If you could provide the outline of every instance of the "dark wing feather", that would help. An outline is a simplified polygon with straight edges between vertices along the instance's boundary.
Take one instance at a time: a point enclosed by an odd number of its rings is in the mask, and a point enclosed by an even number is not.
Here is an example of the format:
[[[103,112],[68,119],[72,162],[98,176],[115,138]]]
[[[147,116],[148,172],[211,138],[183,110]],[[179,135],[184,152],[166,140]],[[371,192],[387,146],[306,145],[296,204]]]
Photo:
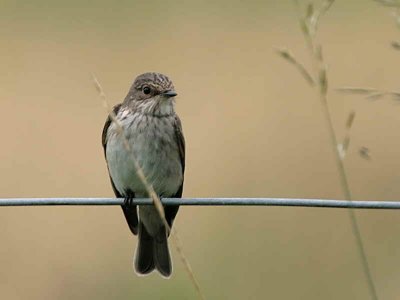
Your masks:
[[[178,116],[176,114],[175,119],[174,125],[175,131],[175,137],[179,152],[180,160],[182,168],[182,182],[176,194],[171,197],[175,198],[181,198],[182,196],[184,179],[185,163],[185,141],[183,133],[182,128],[181,122]],[[167,206],[165,209],[165,213],[166,219],[170,227],[171,227],[179,208],[179,206]]]
[[[102,134],[102,144],[106,161],[107,162],[106,152],[107,142],[107,134],[109,126],[112,124],[112,119],[109,115],[105,123]],[[110,175],[110,179],[112,186],[113,190],[117,198],[121,198],[122,196],[115,187],[115,186],[111,177]],[[114,115],[117,115],[120,108],[122,104],[118,104],[114,106],[113,111]]]
[[[110,115],[109,115],[107,119],[103,128],[102,135],[102,145],[104,150],[104,154],[106,158],[107,135],[108,129],[112,122],[112,119]],[[112,111],[115,116],[117,115],[122,104],[118,104],[114,106]]]
[[[138,231],[138,219],[136,207],[134,204],[129,206],[122,206],[123,211],[131,232],[136,235]],[[102,134],[102,143],[106,160],[107,161],[106,151],[107,143],[107,134],[109,127],[112,123],[112,119],[109,115],[105,123]],[[114,193],[117,198],[125,198],[116,188],[110,175],[110,179]],[[117,115],[122,104],[117,104],[113,109],[114,115]],[[134,198],[134,193],[129,191],[129,195],[125,195],[130,198]]]

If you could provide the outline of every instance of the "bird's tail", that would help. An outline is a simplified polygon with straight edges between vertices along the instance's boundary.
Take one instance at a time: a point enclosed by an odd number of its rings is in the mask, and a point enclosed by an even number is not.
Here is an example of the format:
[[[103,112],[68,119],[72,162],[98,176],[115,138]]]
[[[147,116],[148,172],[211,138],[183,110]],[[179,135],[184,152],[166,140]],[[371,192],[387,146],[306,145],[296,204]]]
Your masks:
[[[138,243],[135,258],[134,267],[135,265],[135,270],[138,274],[143,275],[149,274],[151,272],[155,269],[159,271],[161,275],[167,278],[171,276],[172,270],[172,264],[169,251],[166,230],[162,226],[156,236],[152,237],[147,231],[142,222],[139,226]]]

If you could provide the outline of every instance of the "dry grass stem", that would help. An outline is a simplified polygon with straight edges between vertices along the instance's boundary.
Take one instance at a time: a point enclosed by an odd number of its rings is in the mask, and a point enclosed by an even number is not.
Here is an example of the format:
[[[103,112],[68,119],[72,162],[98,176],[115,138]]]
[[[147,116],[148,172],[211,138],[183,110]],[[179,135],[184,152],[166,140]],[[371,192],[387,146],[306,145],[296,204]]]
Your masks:
[[[341,87],[336,89],[337,91],[346,93],[363,94],[368,94],[377,92],[377,89],[373,88],[352,87]]]
[[[345,93],[363,95],[366,99],[374,101],[374,100],[378,100],[384,97],[390,97],[395,101],[400,101],[400,92],[394,91],[379,90],[375,88],[370,88],[350,87],[343,87],[335,89],[337,90],[337,91]]]
[[[328,89],[328,82],[327,69],[323,57],[322,46],[316,40],[316,36],[321,17],[326,13],[333,4],[334,0],[324,0],[320,7],[316,9],[313,4],[308,4],[304,10],[297,0],[295,3],[299,12],[300,24],[300,28],[304,36],[305,42],[310,54],[313,65],[313,74],[309,77],[318,79],[315,87],[321,104],[322,111],[330,139],[331,145],[334,152],[342,189],[346,199],[352,201],[352,195],[348,181],[346,172],[343,161],[350,142],[350,137],[348,133],[354,120],[355,114],[351,113],[346,123],[347,131],[343,143],[339,144],[336,135],[333,125],[332,117],[329,108],[327,99]],[[377,300],[378,299],[373,279],[371,274],[362,239],[356,216],[353,210],[348,210],[351,223],[351,227],[353,232],[358,250],[370,293],[372,299]]]
[[[195,277],[194,278],[194,273],[189,262],[186,257],[183,250],[181,240],[180,242],[179,236],[177,232],[176,226],[172,228],[172,232],[171,237],[173,238],[175,247],[178,253],[187,273],[196,290],[198,294],[200,299],[205,300],[205,297],[199,284]]]
[[[310,34],[313,38],[315,36],[317,31],[320,19],[330,8],[335,0],[327,0],[322,3],[322,4],[320,8],[316,10],[311,10],[315,12],[310,15],[306,14],[306,20],[308,20],[308,25]]]
[[[160,199],[150,183],[148,181],[133,152],[126,136],[124,129],[122,125],[118,120],[115,114],[109,105],[104,91],[97,78],[92,74],[92,79],[99,96],[102,100],[104,106],[109,114],[112,121],[116,124],[119,136],[123,139],[123,143],[125,148],[130,154],[130,158],[134,165],[136,173],[141,181],[145,187],[149,196],[152,200],[159,214],[162,221],[168,232],[173,237],[174,245],[185,268],[189,277],[189,278],[197,292],[200,299],[205,299],[199,284],[195,277],[192,269],[189,262],[184,254],[179,238],[175,229],[171,231],[165,216],[164,208]]]
[[[346,129],[349,130],[350,130],[354,122],[355,116],[356,114],[354,110],[350,112],[346,122]]]
[[[345,129],[346,129],[345,135],[341,144],[338,144],[337,148],[339,153],[342,160],[344,160],[345,157],[347,153],[350,143],[351,139],[350,138],[350,134],[351,128],[354,122],[355,116],[355,111],[351,111],[348,116],[346,123]]]
[[[295,67],[300,73],[307,82],[308,83],[312,86],[316,85],[315,84],[314,80],[311,75],[307,70],[304,65],[299,62],[287,49],[283,48],[276,48],[277,53],[284,59]]]

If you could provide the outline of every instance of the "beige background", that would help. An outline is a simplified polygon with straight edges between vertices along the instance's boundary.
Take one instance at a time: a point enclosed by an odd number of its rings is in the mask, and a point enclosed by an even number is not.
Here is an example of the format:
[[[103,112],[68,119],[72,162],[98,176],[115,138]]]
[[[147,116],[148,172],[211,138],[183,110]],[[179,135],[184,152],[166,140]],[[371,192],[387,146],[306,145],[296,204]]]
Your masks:
[[[0,197],[108,197],[113,196],[99,139],[106,113],[91,82],[90,73],[96,74],[113,105],[123,99],[134,77],[145,71],[161,71],[172,78],[178,91],[177,108],[182,120],[187,143],[187,166],[184,197],[278,197],[343,198],[332,152],[316,95],[293,68],[275,54],[274,46],[286,46],[309,67],[310,63],[291,1],[248,2],[236,1],[205,1],[194,3],[158,1],[98,1],[86,4],[76,1],[57,3],[50,1],[3,1],[0,7],[0,101],[2,113],[0,120]],[[254,207],[183,207],[176,222],[185,252],[208,299],[370,299],[346,210]],[[174,250],[175,271],[173,278],[167,281],[154,274],[146,278],[135,277],[132,268],[132,258],[136,240],[130,235],[119,207],[19,207],[0,209],[0,297],[6,299],[194,299],[196,295]],[[400,168],[398,136],[400,105],[389,98],[373,101],[338,93],[333,89],[342,86],[362,86],[393,90],[399,85],[400,53],[390,48],[389,42],[400,37],[388,9],[379,7],[372,1],[339,1],[322,21],[320,37],[329,71],[329,99],[338,136],[343,137],[345,119],[351,109],[357,110],[351,134],[351,147],[345,162],[355,199],[400,200],[398,178]],[[397,211],[356,211],[380,299],[397,299],[399,294],[400,218]],[[368,161],[357,155],[361,146],[370,148],[372,160]]]

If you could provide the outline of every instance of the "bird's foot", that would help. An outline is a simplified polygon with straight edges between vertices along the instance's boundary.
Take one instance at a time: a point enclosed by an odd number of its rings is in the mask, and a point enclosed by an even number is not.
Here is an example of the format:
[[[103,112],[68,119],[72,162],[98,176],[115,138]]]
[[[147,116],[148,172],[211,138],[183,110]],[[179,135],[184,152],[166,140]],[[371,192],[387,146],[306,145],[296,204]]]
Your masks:
[[[128,196],[126,197],[125,198],[123,204],[123,206],[127,207],[131,207],[135,205],[134,203],[133,205],[133,199],[136,197]]]

